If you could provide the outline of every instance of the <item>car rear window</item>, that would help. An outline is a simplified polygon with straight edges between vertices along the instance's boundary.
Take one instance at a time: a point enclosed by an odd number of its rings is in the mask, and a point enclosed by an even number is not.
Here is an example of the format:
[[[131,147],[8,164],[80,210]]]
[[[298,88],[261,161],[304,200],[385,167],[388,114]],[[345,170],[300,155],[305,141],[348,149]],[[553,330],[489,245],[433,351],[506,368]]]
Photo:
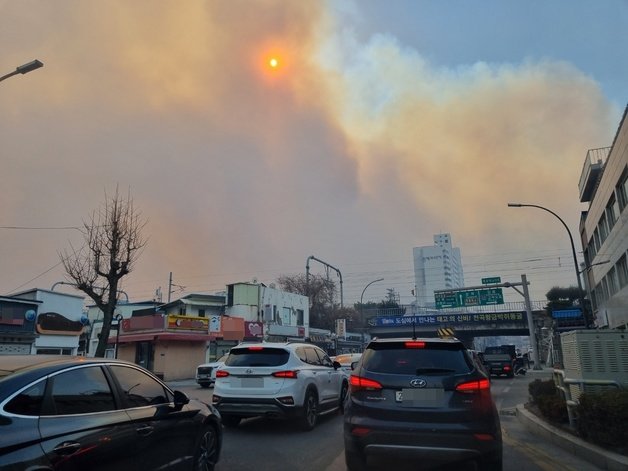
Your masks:
[[[269,367],[280,366],[286,364],[289,358],[289,352],[284,349],[278,348],[274,348],[244,347],[246,348],[232,349],[228,357],[225,362],[225,366],[241,366],[252,367],[256,366]]]
[[[461,344],[427,343],[421,348],[408,348],[404,342],[383,342],[369,345],[363,355],[362,365],[366,370],[379,373],[410,375],[429,374],[464,374],[470,372],[473,368]]]

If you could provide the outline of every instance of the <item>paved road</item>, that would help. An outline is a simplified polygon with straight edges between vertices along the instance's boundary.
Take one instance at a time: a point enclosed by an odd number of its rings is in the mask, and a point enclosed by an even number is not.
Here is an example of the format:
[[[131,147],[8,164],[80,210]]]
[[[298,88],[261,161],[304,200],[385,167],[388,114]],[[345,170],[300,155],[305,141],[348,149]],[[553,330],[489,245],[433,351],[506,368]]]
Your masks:
[[[297,471],[345,471],[344,450],[342,435],[342,415],[335,414],[322,418],[315,430],[303,433],[294,425],[286,422],[257,419],[244,420],[236,429],[226,429],[222,460],[217,467],[217,471],[264,471],[268,470]],[[528,401],[528,383],[537,378],[549,379],[552,373],[547,370],[543,372],[531,372],[527,375],[513,378],[494,378],[492,382],[492,392],[500,412],[504,443],[504,470],[547,471],[594,471],[599,469],[528,432],[515,416],[515,406]],[[177,389],[184,390],[189,396],[210,402],[212,389],[202,389],[191,380],[172,384]]]

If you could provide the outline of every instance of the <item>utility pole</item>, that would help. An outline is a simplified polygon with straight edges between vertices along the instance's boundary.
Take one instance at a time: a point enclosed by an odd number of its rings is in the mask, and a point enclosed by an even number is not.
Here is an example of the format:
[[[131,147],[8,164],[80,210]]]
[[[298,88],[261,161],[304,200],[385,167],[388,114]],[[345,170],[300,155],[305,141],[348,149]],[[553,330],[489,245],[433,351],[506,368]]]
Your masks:
[[[172,272],[169,273],[168,292],[168,302],[169,304],[171,300],[172,288]]]
[[[534,325],[530,300],[529,296],[528,283],[526,275],[522,273],[521,277],[522,283],[504,283],[505,286],[512,288],[524,297],[530,341],[530,347],[532,350],[532,355],[534,362],[533,370],[541,370],[542,368],[540,364],[540,353],[538,347]],[[523,292],[516,288],[516,285],[522,285]]]

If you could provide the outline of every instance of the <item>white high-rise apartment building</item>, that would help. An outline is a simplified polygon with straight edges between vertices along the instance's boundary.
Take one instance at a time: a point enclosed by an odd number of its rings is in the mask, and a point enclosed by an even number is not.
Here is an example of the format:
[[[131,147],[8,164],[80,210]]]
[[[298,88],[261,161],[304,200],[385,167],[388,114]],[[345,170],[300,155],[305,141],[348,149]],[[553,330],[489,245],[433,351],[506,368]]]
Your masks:
[[[435,307],[434,290],[453,289],[464,287],[464,280],[460,249],[452,247],[451,238],[449,233],[434,234],[434,246],[413,247],[413,253],[415,280],[415,293],[417,306],[431,308]]]

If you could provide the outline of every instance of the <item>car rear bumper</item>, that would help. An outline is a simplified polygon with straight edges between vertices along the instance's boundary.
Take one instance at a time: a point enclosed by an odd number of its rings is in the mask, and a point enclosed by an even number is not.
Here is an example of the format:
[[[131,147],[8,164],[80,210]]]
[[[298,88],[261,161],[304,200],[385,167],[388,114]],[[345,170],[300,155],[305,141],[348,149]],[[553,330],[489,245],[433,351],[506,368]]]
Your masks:
[[[345,422],[344,431],[345,450],[351,453],[356,453],[368,459],[391,458],[436,465],[471,460],[492,461],[501,458],[502,448],[501,432],[486,430],[486,426],[479,428],[468,427],[468,429],[448,430],[444,428],[440,424],[431,429],[421,429],[411,424],[405,429],[398,427],[393,429],[387,428],[376,429],[367,423],[361,423],[357,426]],[[357,436],[353,432],[354,426],[361,430]]]
[[[273,398],[265,399],[233,398],[227,398],[221,397],[220,401],[213,404],[221,414],[231,415],[245,418],[250,417],[264,416],[276,418],[290,418],[298,416],[302,409],[296,406],[291,406],[280,403],[277,399]]]

